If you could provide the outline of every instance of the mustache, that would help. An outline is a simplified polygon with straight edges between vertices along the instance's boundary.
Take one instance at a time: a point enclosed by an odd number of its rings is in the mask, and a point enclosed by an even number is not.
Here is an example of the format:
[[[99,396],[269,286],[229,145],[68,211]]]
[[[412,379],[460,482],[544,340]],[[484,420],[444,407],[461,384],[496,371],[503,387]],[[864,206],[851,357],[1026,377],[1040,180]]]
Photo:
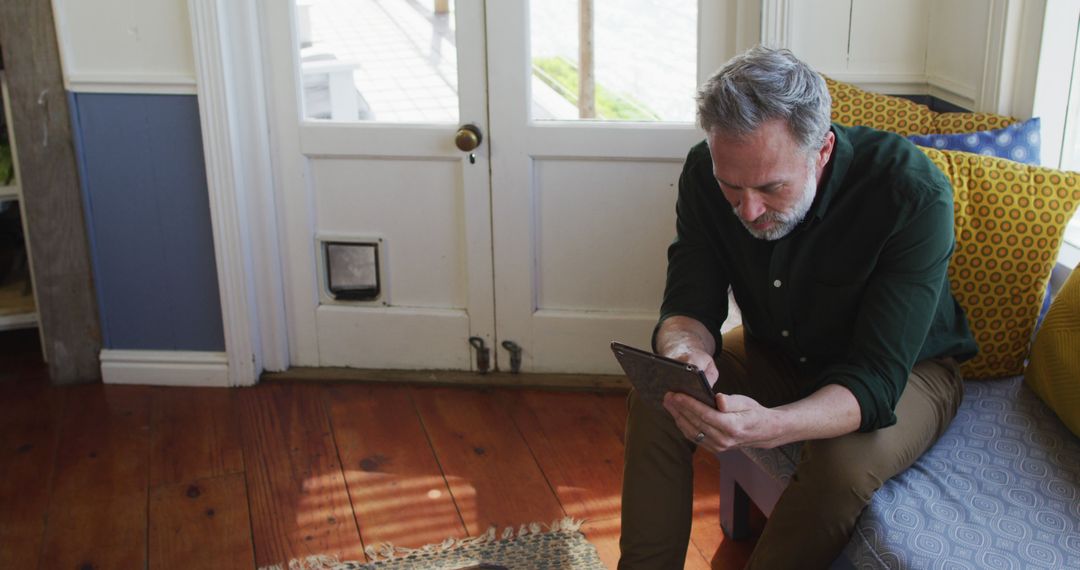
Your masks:
[[[767,211],[755,219],[750,221],[745,220],[739,215],[737,210],[733,207],[736,217],[738,218],[745,224],[751,225],[765,222],[776,223],[784,223],[788,222],[791,216],[787,215],[783,212],[773,211]]]

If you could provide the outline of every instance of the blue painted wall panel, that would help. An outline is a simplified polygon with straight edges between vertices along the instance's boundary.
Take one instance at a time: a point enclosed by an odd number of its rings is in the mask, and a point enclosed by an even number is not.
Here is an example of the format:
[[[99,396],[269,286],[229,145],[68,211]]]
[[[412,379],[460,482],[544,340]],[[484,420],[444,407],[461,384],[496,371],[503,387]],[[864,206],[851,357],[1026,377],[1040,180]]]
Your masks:
[[[187,350],[225,350],[197,101],[196,96],[99,94],[75,93],[73,110],[91,236],[105,347],[112,349]]]

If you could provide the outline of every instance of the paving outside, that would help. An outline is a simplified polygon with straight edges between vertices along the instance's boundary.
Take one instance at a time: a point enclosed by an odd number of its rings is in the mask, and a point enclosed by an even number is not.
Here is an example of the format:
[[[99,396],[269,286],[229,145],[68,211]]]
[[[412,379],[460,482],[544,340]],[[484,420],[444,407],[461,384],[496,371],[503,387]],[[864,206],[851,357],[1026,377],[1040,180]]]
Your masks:
[[[440,15],[434,11],[434,0],[296,0],[301,59],[304,72],[306,113],[309,118],[347,120],[355,113],[358,119],[392,122],[457,122],[456,49],[454,43],[453,1],[449,1],[450,13]],[[644,109],[664,121],[689,122],[693,120],[693,91],[696,84],[697,0],[594,0],[595,82],[614,98]],[[531,48],[534,59],[561,57],[575,65],[578,58],[578,0],[547,0],[531,2]],[[538,119],[576,119],[576,106],[533,75],[533,118]],[[334,106],[329,94],[334,92],[335,75],[350,75],[358,95],[356,105]]]

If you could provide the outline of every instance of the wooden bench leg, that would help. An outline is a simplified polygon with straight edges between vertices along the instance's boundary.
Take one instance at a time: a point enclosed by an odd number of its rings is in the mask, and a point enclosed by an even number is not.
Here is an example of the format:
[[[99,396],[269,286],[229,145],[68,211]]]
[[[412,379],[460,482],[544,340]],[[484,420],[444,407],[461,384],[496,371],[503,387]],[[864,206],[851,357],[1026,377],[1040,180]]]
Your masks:
[[[720,525],[726,537],[737,541],[749,538],[750,534],[749,516],[750,506],[750,498],[743,488],[725,470],[721,470],[720,477]]]

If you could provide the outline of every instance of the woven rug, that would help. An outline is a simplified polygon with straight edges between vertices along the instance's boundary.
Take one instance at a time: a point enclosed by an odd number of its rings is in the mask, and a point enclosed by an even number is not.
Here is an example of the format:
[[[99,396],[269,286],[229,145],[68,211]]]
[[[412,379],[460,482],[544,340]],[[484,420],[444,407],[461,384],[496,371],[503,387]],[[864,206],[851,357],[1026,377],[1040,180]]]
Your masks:
[[[499,535],[493,527],[483,535],[462,539],[448,539],[442,543],[412,549],[386,544],[366,547],[365,552],[373,562],[340,561],[329,556],[315,556],[288,562],[288,570],[458,570],[467,568],[521,570],[606,570],[594,546],[590,544],[579,530],[582,522],[567,518],[547,525],[537,523],[522,525],[519,529],[507,528]],[[259,570],[284,570],[285,566],[270,566]]]

